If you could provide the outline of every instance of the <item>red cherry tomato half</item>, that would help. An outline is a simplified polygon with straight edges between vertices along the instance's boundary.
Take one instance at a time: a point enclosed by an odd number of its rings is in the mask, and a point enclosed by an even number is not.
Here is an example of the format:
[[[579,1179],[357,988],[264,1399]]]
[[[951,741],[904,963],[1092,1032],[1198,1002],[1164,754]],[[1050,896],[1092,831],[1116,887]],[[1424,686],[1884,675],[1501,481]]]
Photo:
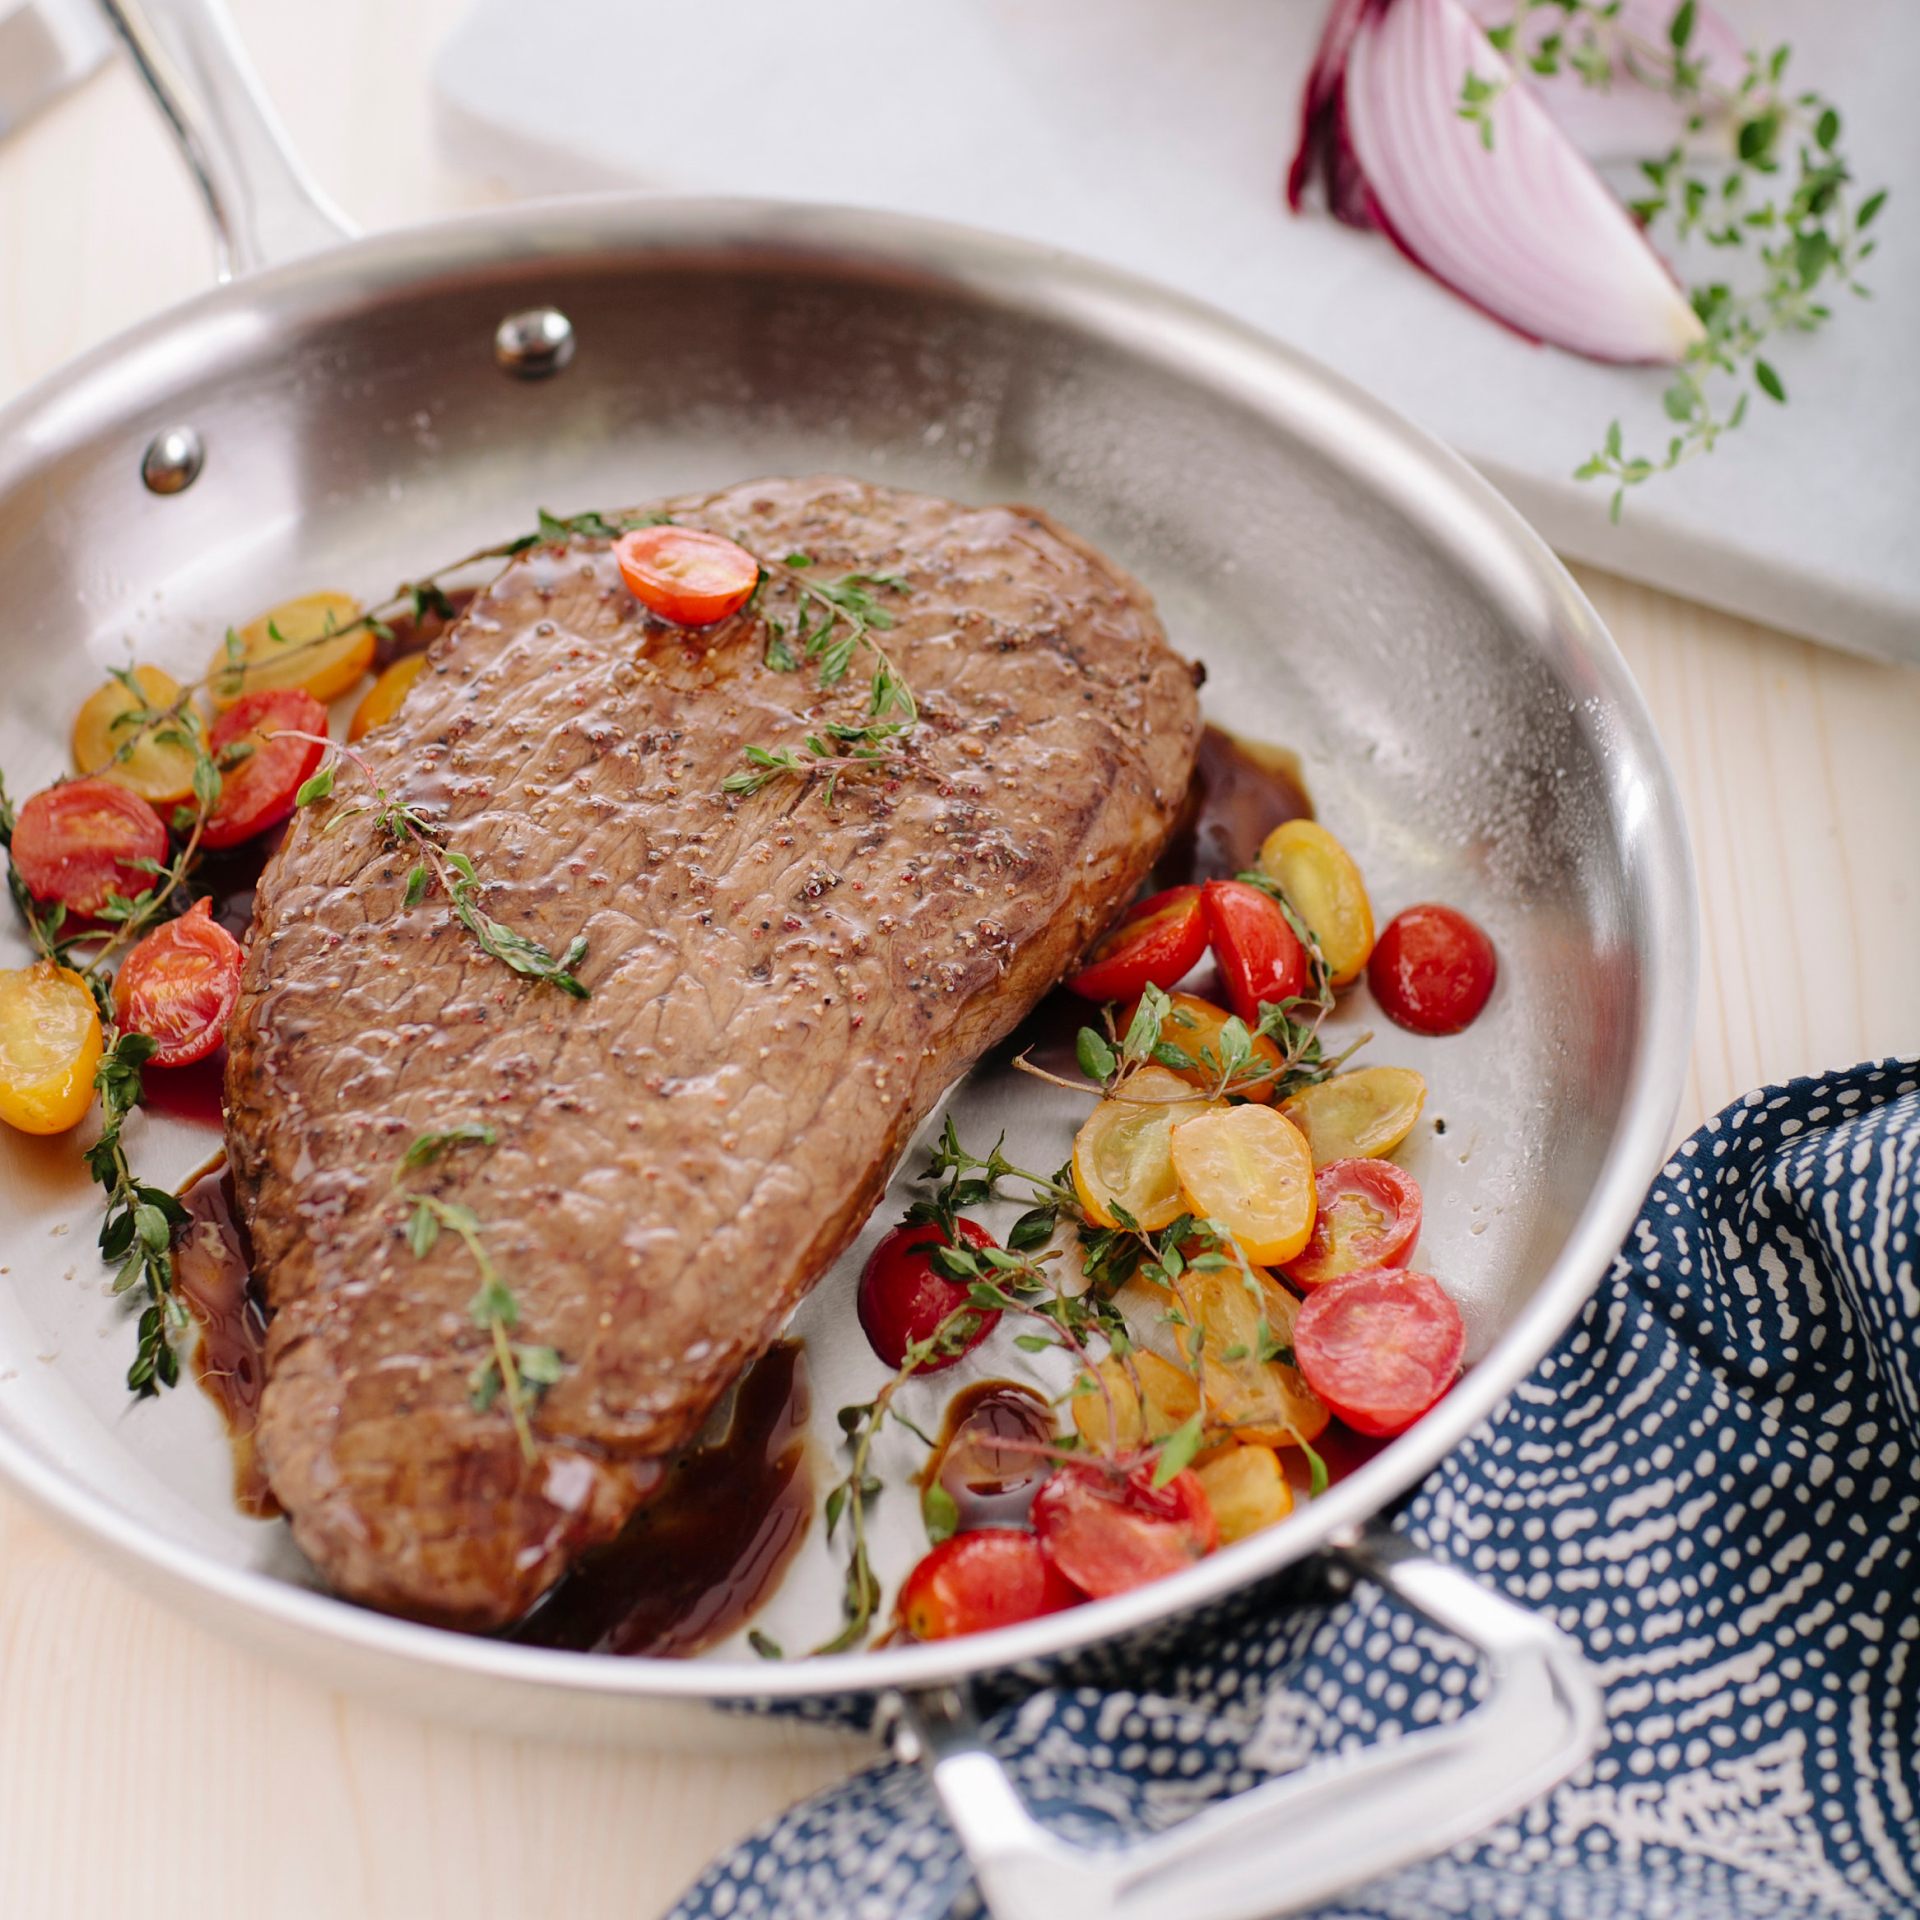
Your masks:
[[[294,809],[298,788],[312,775],[324,754],[328,725],[327,711],[305,690],[279,687],[244,695],[220,717],[209,736],[209,750],[222,769],[222,790],[203,832],[202,844],[212,850],[234,847],[289,816]],[[227,767],[228,750],[241,745],[252,750]]]
[[[907,1224],[894,1229],[882,1239],[867,1262],[857,1293],[857,1315],[875,1353],[890,1367],[899,1368],[911,1343],[930,1338],[943,1320],[967,1303],[968,1285],[948,1279],[933,1268],[927,1249],[951,1244],[938,1224]],[[998,1310],[983,1311],[978,1329],[959,1352],[926,1358],[914,1371],[925,1375],[945,1370],[984,1339],[1001,1317]],[[995,1247],[991,1234],[963,1217],[958,1222],[963,1240],[975,1247]]]
[[[85,778],[34,794],[19,809],[11,846],[12,860],[22,882],[36,899],[60,902],[74,914],[95,915],[117,894],[129,898],[152,886],[154,878],[129,864],[138,859],[164,860],[168,849],[168,830],[148,801],[107,778]]]
[[[1284,1270],[1297,1287],[1317,1287],[1361,1268],[1405,1266],[1421,1229],[1423,1203],[1420,1188],[1413,1178],[1391,1162],[1371,1157],[1330,1161],[1315,1173],[1317,1213],[1313,1233],[1304,1252]]]
[[[1296,1364],[1309,1385],[1341,1420],[1361,1434],[1387,1437],[1402,1432],[1441,1398],[1460,1371],[1465,1330],[1457,1307],[1431,1276],[1397,1268],[1375,1267],[1346,1274],[1308,1293],[1295,1319],[1293,1342]]]
[[[1459,1033],[1480,1014],[1497,978],[1495,949],[1485,932],[1468,917],[1445,905],[1423,904],[1405,909],[1381,933],[1368,964],[1368,981],[1374,996],[1387,1016],[1410,1031],[1431,1036]]]
[[[761,569],[755,556],[731,540],[699,529],[662,525],[637,529],[620,537],[613,549],[623,580],[635,598],[652,611],[677,624],[690,627],[712,625],[738,611],[752,595]]]
[[[203,1059],[221,1046],[238,991],[245,954],[237,941],[211,918],[211,900],[202,898],[185,914],[151,932],[133,947],[114,982],[114,997],[120,1025],[159,1042],[151,1062],[162,1067],[182,1066]]]
[[[1309,970],[1307,953],[1275,899],[1260,889],[1238,881],[1211,881],[1202,890],[1210,941],[1232,1011],[1250,1027],[1257,1022],[1261,1003],[1280,1003],[1305,991]]]
[[[899,1593],[898,1614],[903,1627],[917,1640],[928,1641],[1001,1628],[1082,1603],[1086,1596],[1059,1572],[1034,1534],[996,1529],[959,1534],[935,1547],[912,1570]]]
[[[1086,967],[1065,981],[1071,991],[1094,1002],[1136,1001],[1147,985],[1169,989],[1197,964],[1207,949],[1207,924],[1199,886],[1179,886],[1155,895],[1132,908],[1120,924],[1105,935],[1093,949]]]
[[[1218,1545],[1217,1521],[1196,1474],[1182,1469],[1162,1488],[1152,1486],[1154,1463],[1150,1458],[1124,1474],[1091,1460],[1065,1462],[1040,1489],[1032,1509],[1033,1525],[1055,1566],[1076,1586],[1096,1599],[1130,1590],[1185,1568]]]

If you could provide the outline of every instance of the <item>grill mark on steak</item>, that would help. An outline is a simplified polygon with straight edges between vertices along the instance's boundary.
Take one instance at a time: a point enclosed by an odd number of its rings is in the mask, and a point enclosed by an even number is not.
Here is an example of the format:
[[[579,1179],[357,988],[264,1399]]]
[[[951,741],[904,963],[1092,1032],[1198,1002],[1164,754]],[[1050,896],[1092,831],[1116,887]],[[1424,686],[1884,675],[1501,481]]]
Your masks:
[[[922,705],[907,777],[845,777],[831,811],[789,777],[744,800],[721,793],[746,744],[790,746],[822,719],[858,717],[865,673],[824,695],[810,671],[770,672],[757,616],[688,634],[638,610],[603,544],[533,550],[515,561],[438,643],[397,719],[363,744],[384,791],[433,813],[482,875],[486,911],[555,951],[586,931],[585,1003],[515,975],[479,951],[439,894],[405,909],[409,856],[379,834],[355,775],[298,818],[262,879],[227,1071],[228,1135],[236,1182],[272,1308],[259,1450],[300,1545],[337,1591],[422,1618],[481,1628],[516,1619],[586,1546],[608,1540],[874,1207],[898,1151],[945,1085],[1018,1021],[1147,873],[1180,807],[1200,731],[1193,682],[1135,582],[1040,513],[982,509],[831,479],[758,482],[669,510],[768,555],[808,551],[821,572],[904,572],[886,645]],[[515,1337],[557,1348],[566,1371],[532,1411],[539,1459],[525,1462],[504,1408],[471,1409],[468,1376],[487,1350],[467,1311],[478,1277],[453,1234],[415,1260],[390,1173],[414,1136],[479,1120],[498,1131],[496,1147],[451,1155],[410,1183],[471,1205],[522,1315]]]

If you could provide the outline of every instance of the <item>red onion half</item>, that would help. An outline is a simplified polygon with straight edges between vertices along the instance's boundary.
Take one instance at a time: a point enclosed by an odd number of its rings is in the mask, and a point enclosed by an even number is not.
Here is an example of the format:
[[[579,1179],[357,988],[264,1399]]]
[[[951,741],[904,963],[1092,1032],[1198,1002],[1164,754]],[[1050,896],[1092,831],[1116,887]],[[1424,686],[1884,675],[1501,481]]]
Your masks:
[[[1289,199],[1296,208],[1310,179],[1321,178],[1332,210],[1349,224],[1377,226],[1417,263],[1484,311],[1525,335],[1604,361],[1672,363],[1704,334],[1699,319],[1631,217],[1528,89],[1519,83],[1460,0],[1336,0],[1304,102],[1301,146],[1289,178]],[[1490,106],[1493,145],[1458,111],[1468,71],[1504,87]]]

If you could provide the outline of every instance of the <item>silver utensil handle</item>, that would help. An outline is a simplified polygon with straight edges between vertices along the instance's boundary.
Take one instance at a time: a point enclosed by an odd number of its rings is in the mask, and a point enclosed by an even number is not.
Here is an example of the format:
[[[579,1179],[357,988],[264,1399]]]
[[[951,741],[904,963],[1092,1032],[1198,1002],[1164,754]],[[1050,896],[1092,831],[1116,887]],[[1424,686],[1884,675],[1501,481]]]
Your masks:
[[[950,1688],[900,1702],[895,1751],[925,1764],[996,1920],[1252,1920],[1319,1904],[1347,1887],[1445,1850],[1533,1800],[1568,1775],[1596,1749],[1605,1723],[1599,1693],[1575,1645],[1546,1622],[1375,1525],[1336,1557],[1478,1651],[1489,1678],[1484,1703],[1446,1725],[1322,1760],[1207,1809],[1163,1835],[1118,1849],[1078,1847],[1048,1832],[1026,1811],[1001,1763],[984,1747],[966,1700]]]
[[[171,129],[206,203],[214,230],[218,278],[225,281],[255,268],[313,252],[355,235],[357,229],[321,192],[293,152],[221,0],[99,0]]]

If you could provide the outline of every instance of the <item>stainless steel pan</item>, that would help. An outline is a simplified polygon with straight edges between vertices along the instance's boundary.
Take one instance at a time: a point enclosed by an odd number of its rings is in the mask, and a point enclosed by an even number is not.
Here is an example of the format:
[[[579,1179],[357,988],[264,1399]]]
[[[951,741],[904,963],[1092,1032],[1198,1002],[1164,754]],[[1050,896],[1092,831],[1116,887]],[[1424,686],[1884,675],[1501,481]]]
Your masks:
[[[60,372],[0,415],[0,573],[6,588],[0,756],[18,796],[60,774],[70,715],[109,661],[138,655],[194,671],[229,620],[318,584],[378,593],[432,561],[521,528],[537,503],[570,512],[767,473],[836,469],[976,500],[1038,500],[1141,575],[1180,647],[1207,660],[1214,717],[1299,750],[1321,812],[1356,852],[1383,907],[1445,897],[1490,926],[1503,959],[1496,1002],[1466,1037],[1375,1050],[1426,1070],[1448,1132],[1424,1131],[1410,1161],[1429,1196],[1423,1256],[1464,1302],[1473,1369],[1435,1413],[1290,1522],[1145,1590],[978,1640],[784,1664],[594,1659],[442,1633],[359,1610],[318,1592],[283,1536],[231,1512],[218,1424],[191,1388],[135,1408],[120,1387],[128,1332],[91,1251],[94,1205],[69,1140],[0,1142],[0,1474],[144,1589],[266,1654],[407,1708],[555,1735],[707,1744],[797,1738],[807,1720],[879,1719],[929,1763],[999,1913],[1270,1912],[1448,1844],[1563,1776],[1597,1737],[1595,1695],[1565,1641],[1453,1570],[1400,1558],[1368,1519],[1413,1485],[1525,1374],[1578,1308],[1624,1233],[1663,1152],[1683,1075],[1696,975],[1689,850],[1670,775],[1631,678],[1589,606],[1537,537],[1455,457],[1313,364],[1181,296],[1071,257],[957,228],[816,207],[621,196],[517,207],[392,235],[347,241],[281,146],[214,0],[158,0],[122,21],[203,180],[233,279]],[[1490,1701],[1451,1728],[1275,1783],[1134,1854],[1082,1856],[1036,1829],[971,1733],[969,1697],[1115,1667],[1147,1640],[1262,1600],[1282,1571],[1310,1559],[1378,1579],[1488,1652]],[[848,1309],[859,1248],[806,1307],[824,1404],[867,1363]],[[130,1139],[145,1174],[176,1178],[207,1151],[205,1129],[148,1116]],[[968,1114],[1032,1130],[1059,1120],[994,1079],[962,1092]]]

